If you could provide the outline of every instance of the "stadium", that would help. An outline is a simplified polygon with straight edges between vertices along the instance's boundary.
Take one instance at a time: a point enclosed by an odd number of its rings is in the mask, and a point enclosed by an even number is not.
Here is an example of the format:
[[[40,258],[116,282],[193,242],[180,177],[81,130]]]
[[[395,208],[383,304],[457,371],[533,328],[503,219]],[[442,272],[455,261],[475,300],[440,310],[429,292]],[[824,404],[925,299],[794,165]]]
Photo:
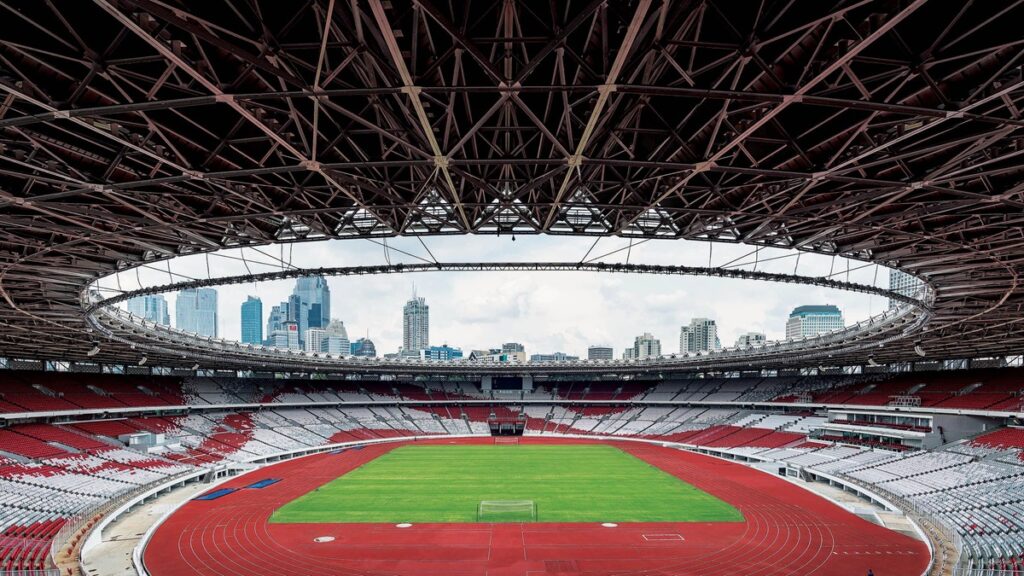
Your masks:
[[[461,576],[896,575],[1010,576],[1024,574],[1024,210],[1024,39],[1022,2],[916,0],[760,1],[686,0],[350,0],[11,0],[0,2],[0,576],[230,575]],[[527,336],[539,338],[621,315],[657,319],[682,301],[646,298],[648,286],[708,286],[684,304],[750,311],[787,296],[785,336],[750,332],[723,347],[706,317],[680,327],[678,354],[646,332],[623,354],[595,345],[586,359],[559,353],[528,358],[521,343],[472,352],[428,342],[425,298],[414,293],[402,313],[402,347],[379,355],[368,335],[352,343],[330,310],[386,317],[357,287],[441,277],[452,301],[480,296],[495,312],[487,325],[515,330],[517,309],[499,301],[516,278],[552,302]],[[283,287],[281,304],[265,311],[257,298],[242,302],[237,337],[218,332],[217,292]],[[844,321],[821,296],[856,303],[857,317]],[[600,289],[607,299],[594,309],[577,312]],[[164,295],[177,298],[173,326]]]

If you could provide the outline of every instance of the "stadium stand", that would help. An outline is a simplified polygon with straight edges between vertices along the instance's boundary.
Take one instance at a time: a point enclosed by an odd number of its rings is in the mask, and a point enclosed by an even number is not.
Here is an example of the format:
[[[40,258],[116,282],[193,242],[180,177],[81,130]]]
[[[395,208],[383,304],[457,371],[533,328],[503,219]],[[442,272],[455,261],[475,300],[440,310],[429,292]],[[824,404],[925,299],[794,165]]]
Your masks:
[[[638,399],[686,402],[750,402],[751,397],[778,401],[800,384],[815,388],[817,396],[874,402],[915,389],[917,378],[871,376],[858,383],[849,378],[720,379],[644,384],[587,386],[578,382],[529,394],[530,399],[625,401],[620,405],[528,404],[524,406],[459,404],[466,400],[487,401],[491,397],[470,383],[444,384],[428,388],[410,385],[292,382],[250,382],[204,379],[89,379],[88,392],[74,392],[68,383],[36,376],[34,386],[14,377],[9,398],[22,410],[46,411],[74,404],[78,413],[86,412],[95,399],[114,399],[138,409],[136,414],[91,420],[81,416],[69,422],[16,424],[0,431],[0,528],[4,536],[0,565],[4,569],[37,569],[47,566],[50,543],[67,521],[121,495],[221,463],[245,463],[281,454],[340,443],[409,436],[489,433],[488,420],[525,418],[527,435],[584,434],[668,441],[745,459],[775,462],[808,473],[844,478],[911,503],[954,527],[973,566],[985,569],[1019,569],[1024,548],[1024,519],[1018,510],[1024,503],[1024,428],[1005,427],[928,451],[904,449],[895,445],[815,434],[828,418],[802,407],[787,408],[781,402],[774,411],[706,405],[674,406],[628,404]],[[1015,394],[1012,382],[1019,382],[1016,372],[958,378],[942,375],[927,401],[936,404],[996,405]],[[129,449],[120,438],[146,432],[165,435],[165,442],[147,453]],[[145,414],[152,401],[183,401],[202,411],[164,416]],[[248,411],[211,406],[243,403],[255,398],[267,401],[262,410]],[[444,398],[446,405],[396,405],[394,401],[433,401]],[[286,407],[277,404],[298,401],[324,406]],[[343,405],[338,402],[363,402],[375,405]],[[964,400],[975,394],[984,400]]]

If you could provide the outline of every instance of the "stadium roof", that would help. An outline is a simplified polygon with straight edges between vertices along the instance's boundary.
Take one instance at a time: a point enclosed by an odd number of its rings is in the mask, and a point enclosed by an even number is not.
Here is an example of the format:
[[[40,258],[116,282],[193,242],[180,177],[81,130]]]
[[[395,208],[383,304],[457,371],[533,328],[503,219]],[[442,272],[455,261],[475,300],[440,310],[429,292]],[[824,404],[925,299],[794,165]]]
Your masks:
[[[879,361],[912,358],[915,340],[934,358],[1019,353],[1024,318],[1018,285],[1024,253],[1024,215],[1021,22],[1024,6],[996,2],[856,1],[749,4],[717,1],[461,2],[336,2],[95,0],[91,2],[14,2],[0,8],[0,356],[83,359],[92,346],[82,306],[85,286],[99,275],[184,254],[268,243],[405,234],[532,233],[681,238],[787,247],[892,265],[925,279],[936,291],[928,325],[875,351]],[[95,360],[128,361],[139,355],[126,344],[107,345]],[[164,357],[159,362],[191,365],[185,358]]]

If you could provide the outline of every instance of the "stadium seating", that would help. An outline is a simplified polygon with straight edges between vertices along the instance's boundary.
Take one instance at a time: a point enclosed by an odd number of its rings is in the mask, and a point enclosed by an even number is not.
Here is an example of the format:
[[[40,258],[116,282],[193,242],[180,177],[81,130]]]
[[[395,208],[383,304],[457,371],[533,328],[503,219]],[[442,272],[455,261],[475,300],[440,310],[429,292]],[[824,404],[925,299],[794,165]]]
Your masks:
[[[490,418],[516,420],[521,410],[504,404],[463,404],[459,401],[493,398],[473,383],[443,383],[425,387],[384,383],[243,381],[203,379],[89,377],[76,386],[67,381],[5,376],[10,384],[0,410],[36,411],[116,405],[140,409],[133,415],[61,424],[18,424],[0,432],[0,568],[30,569],[45,566],[50,540],[67,520],[119,495],[219,463],[243,463],[277,454],[336,443],[422,435],[488,434]],[[973,561],[982,567],[1018,566],[1024,546],[1020,509],[1024,503],[1024,428],[1004,428],[927,453],[881,442],[810,434],[827,419],[804,409],[770,412],[707,406],[630,406],[631,399],[728,402],[782,399],[802,386],[817,400],[880,403],[895,394],[916,393],[935,406],[993,406],[1017,396],[1017,374],[975,375],[922,384],[917,377],[698,379],[652,384],[570,383],[540,387],[522,398],[577,401],[625,399],[622,405],[527,404],[521,408],[528,434],[588,434],[670,441],[846,478],[911,501],[957,529]],[[144,413],[151,406],[236,404],[256,399],[268,402],[265,409],[253,412],[217,408],[183,415],[157,416]],[[117,438],[144,432],[164,434],[166,445],[148,454],[126,448]],[[447,400],[444,406],[387,405],[395,400]],[[325,403],[321,406],[283,407],[282,402]],[[372,406],[337,405],[345,401],[384,403]]]

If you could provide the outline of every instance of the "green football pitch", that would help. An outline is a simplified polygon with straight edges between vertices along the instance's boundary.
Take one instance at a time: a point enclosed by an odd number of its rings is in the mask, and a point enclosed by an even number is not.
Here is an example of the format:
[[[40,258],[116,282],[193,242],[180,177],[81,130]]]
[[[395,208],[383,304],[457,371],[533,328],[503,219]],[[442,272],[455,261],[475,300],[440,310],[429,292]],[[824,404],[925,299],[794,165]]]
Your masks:
[[[460,523],[514,521],[561,522],[740,522],[744,517],[732,506],[617,448],[604,445],[427,445],[399,447],[283,506],[272,515],[271,523]],[[532,501],[534,509],[525,515],[479,514],[481,501]]]

